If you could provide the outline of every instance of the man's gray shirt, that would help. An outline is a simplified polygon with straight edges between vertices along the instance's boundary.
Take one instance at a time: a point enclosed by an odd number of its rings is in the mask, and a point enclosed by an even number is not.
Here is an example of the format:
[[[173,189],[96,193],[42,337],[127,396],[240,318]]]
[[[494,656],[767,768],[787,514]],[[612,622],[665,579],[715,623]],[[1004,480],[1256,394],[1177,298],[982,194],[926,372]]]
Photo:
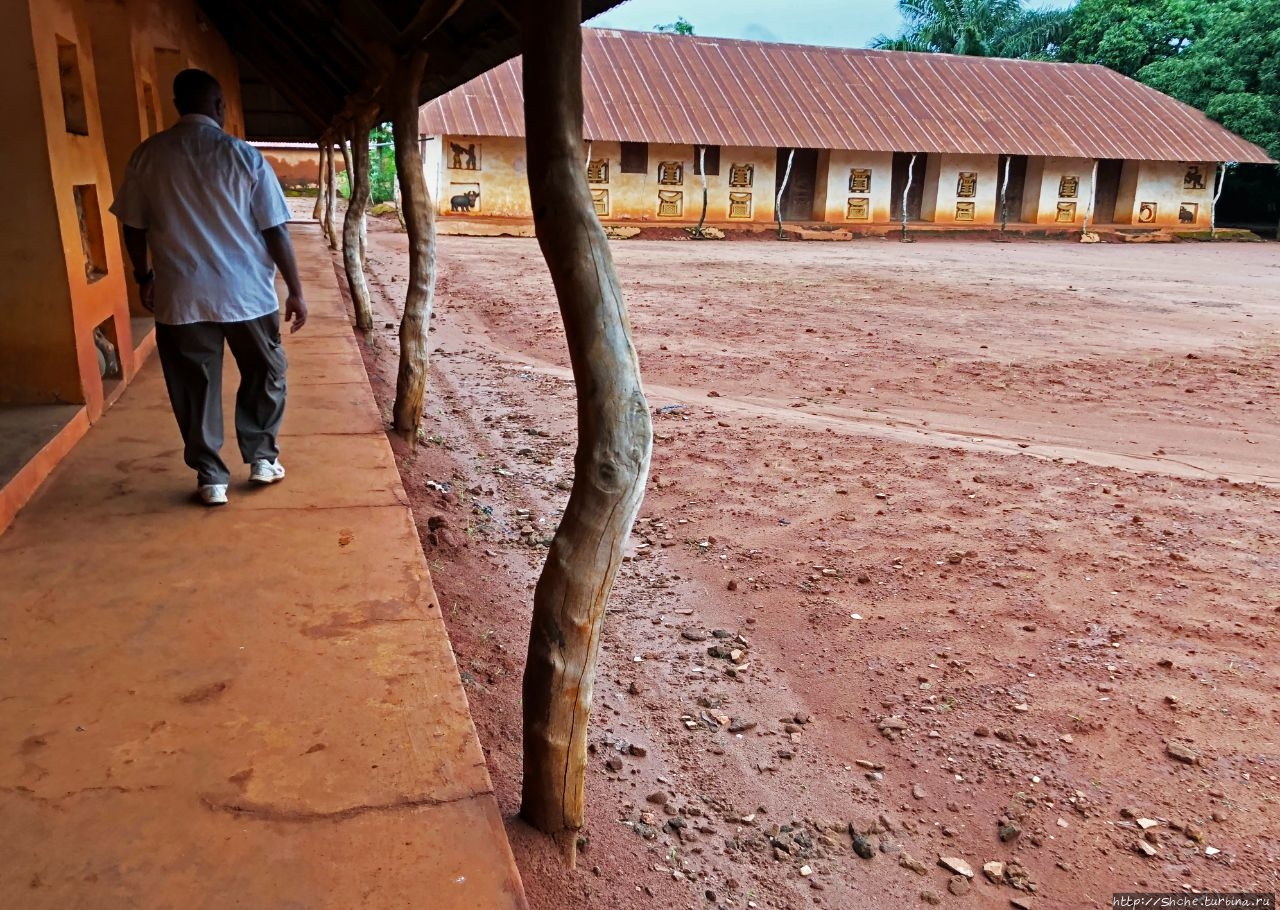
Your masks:
[[[133,154],[111,210],[126,226],[146,230],[155,273],[155,316],[158,323],[177,325],[201,322],[241,322],[279,311],[274,284],[275,268],[261,231],[289,222],[290,215],[278,180],[256,148],[224,132],[211,117],[188,113],[172,127],[146,140]]]

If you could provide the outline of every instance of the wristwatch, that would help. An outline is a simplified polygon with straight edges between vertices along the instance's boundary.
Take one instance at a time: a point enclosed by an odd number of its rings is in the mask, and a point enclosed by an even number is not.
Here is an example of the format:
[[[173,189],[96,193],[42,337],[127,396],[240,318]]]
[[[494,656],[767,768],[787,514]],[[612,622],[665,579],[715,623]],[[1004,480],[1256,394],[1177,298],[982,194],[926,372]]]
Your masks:
[[[141,273],[135,270],[134,275],[135,280],[140,286],[148,283],[154,281],[155,277],[154,269],[149,269],[146,273]]]

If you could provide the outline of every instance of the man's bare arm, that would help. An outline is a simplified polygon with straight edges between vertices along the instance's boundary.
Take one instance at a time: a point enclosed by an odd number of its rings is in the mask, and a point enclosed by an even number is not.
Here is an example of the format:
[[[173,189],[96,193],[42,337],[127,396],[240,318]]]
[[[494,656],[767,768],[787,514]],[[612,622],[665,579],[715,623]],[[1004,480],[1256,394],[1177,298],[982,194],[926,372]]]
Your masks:
[[[279,225],[262,231],[270,256],[284,279],[288,293],[285,310],[285,322],[292,322],[291,333],[296,332],[306,324],[308,313],[291,241],[286,225]]]
[[[154,311],[154,280],[149,262],[147,239],[147,230],[139,228],[123,225],[123,234],[126,250],[134,271],[135,278],[138,282],[141,303],[149,311]]]

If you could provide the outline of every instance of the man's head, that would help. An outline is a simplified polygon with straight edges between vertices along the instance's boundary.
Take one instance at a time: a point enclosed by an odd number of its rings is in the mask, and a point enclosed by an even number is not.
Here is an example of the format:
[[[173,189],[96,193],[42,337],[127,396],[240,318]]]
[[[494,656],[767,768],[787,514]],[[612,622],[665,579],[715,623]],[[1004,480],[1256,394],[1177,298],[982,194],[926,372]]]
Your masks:
[[[217,79],[207,72],[197,69],[186,69],[177,74],[173,82],[174,104],[180,115],[200,114],[213,118],[221,127],[225,120],[225,105],[222,89]]]

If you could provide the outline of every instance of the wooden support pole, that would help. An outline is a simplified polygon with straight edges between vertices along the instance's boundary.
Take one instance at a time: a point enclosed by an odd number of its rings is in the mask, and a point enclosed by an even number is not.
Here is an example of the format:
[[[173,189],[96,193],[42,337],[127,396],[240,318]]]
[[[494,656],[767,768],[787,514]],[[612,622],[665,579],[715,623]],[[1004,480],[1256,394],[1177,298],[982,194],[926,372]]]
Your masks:
[[[314,220],[318,222],[322,220],[326,182],[326,150],[323,142],[317,143],[319,154],[319,171],[317,179],[317,194],[312,216]]]
[[[532,623],[523,688],[524,771],[521,815],[534,826],[549,834],[583,826],[587,732],[605,605],[622,558],[623,547],[641,503],[652,451],[652,427],[626,310],[607,239],[596,215],[582,166],[583,126],[581,0],[523,0],[524,95],[527,143],[527,169],[536,233],[556,290],[576,387],[578,439],[573,487],[535,591]]]
[[[428,374],[428,334],[436,280],[435,257],[436,247],[435,212],[426,184],[418,133],[419,93],[426,62],[425,52],[415,48],[402,58],[392,79],[391,109],[396,166],[406,229],[409,236],[409,273],[405,304],[400,329],[400,357],[393,417],[393,428],[415,445],[423,414]]]
[[[793,165],[795,151],[793,147],[789,152],[786,165],[782,179],[778,186],[775,202],[775,216],[777,224],[777,234],[779,240],[784,238],[782,210],[783,200]]]
[[[339,244],[334,222],[336,199],[336,159],[331,138],[325,138],[327,150],[327,182],[324,211],[324,230],[330,249],[334,250],[338,249]]]
[[[354,307],[357,329],[366,333],[373,331],[373,311],[364,271],[364,255],[362,237],[364,219],[370,195],[369,164],[369,131],[372,125],[372,117],[362,112],[353,118],[350,136],[350,152],[344,154],[348,177],[349,192],[347,209],[344,217],[342,235],[343,262]],[[343,147],[345,152],[347,143],[344,138]]]

